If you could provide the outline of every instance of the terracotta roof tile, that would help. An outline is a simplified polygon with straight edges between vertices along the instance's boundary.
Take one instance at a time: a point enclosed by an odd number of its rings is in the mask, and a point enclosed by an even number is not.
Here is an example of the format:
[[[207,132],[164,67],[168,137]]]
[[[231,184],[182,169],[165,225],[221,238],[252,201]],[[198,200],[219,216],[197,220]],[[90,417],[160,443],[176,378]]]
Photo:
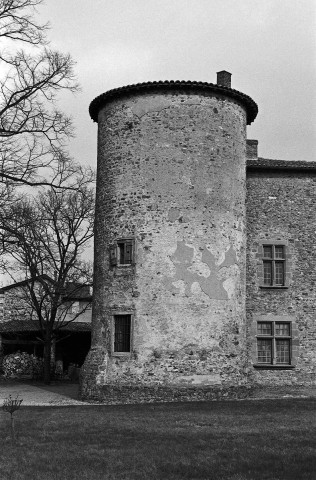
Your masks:
[[[248,171],[251,170],[268,170],[266,169],[273,170],[298,170],[311,171],[316,170],[316,162],[300,161],[291,161],[281,160],[267,159],[260,157],[256,160],[247,160],[247,167]]]
[[[164,89],[199,90],[206,90],[216,94],[222,94],[232,98],[240,102],[246,107],[247,115],[247,124],[251,124],[256,117],[258,112],[258,106],[249,96],[231,88],[215,84],[204,82],[179,80],[173,81],[157,81],[140,83],[121,87],[110,90],[96,97],[90,104],[89,111],[91,117],[96,123],[98,120],[98,111],[110,100],[116,97],[129,95],[137,93],[141,91],[152,91]]]
[[[25,332],[38,331],[40,330],[38,321],[34,320],[13,320],[0,323],[0,333],[11,332]],[[86,322],[71,322],[60,330],[69,331],[73,331],[80,332],[91,331],[91,324]]]

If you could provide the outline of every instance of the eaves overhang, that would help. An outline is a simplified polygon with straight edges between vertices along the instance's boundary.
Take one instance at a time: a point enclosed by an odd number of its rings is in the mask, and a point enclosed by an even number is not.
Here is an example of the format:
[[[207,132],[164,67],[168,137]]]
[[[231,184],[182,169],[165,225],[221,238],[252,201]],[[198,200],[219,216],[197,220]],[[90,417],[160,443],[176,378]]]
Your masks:
[[[240,103],[245,107],[247,115],[247,123],[248,125],[252,123],[258,114],[258,106],[249,96],[232,88],[206,82],[190,81],[174,81],[159,81],[140,83],[121,87],[110,90],[96,97],[91,103],[89,107],[89,112],[93,121],[98,122],[98,114],[100,109],[106,105],[110,101],[116,98],[143,93],[148,93],[166,90],[172,91],[176,91],[205,92],[222,95],[231,98]]]
[[[247,172],[265,172],[271,171],[278,172],[285,171],[308,172],[316,173],[316,162],[308,161],[293,161],[281,160],[267,159],[259,157],[258,159],[247,160],[246,164],[247,168]]]

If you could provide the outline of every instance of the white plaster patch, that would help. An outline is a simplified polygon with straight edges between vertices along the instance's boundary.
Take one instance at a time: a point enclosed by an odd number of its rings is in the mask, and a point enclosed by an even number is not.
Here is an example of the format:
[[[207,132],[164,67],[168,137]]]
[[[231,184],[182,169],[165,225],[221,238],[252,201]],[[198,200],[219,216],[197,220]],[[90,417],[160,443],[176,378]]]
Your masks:
[[[222,284],[227,293],[229,299],[233,298],[235,293],[236,285],[236,280],[233,278],[231,277],[227,279]]]
[[[191,293],[194,294],[200,294],[201,292],[201,288],[199,283],[197,282],[193,282],[191,286]]]
[[[200,385],[208,385],[221,384],[221,378],[219,374],[210,374],[204,375],[200,374],[202,375],[191,375],[179,376],[173,381],[178,384]]]
[[[179,289],[179,293],[180,295],[184,295],[185,294],[186,286],[185,282],[182,280],[180,279],[172,283],[172,285]]]
[[[132,112],[139,117],[141,117],[146,114],[153,112],[162,110],[170,107],[170,103],[168,99],[164,98],[160,95],[158,96],[146,96],[138,98],[131,107]]]

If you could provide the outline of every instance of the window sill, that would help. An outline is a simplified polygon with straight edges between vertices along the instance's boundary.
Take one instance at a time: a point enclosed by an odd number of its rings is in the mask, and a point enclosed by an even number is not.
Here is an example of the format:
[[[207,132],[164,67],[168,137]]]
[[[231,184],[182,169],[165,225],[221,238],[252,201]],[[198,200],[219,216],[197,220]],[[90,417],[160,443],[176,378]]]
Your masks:
[[[254,364],[253,367],[257,369],[274,370],[287,370],[294,369],[295,367],[295,365],[276,365],[258,364]]]
[[[260,285],[259,288],[264,289],[273,289],[277,290],[287,289],[290,287],[288,286],[272,286],[264,285]]]
[[[125,359],[123,358],[130,358],[131,356],[131,352],[112,352],[111,356],[114,357],[121,358]]]

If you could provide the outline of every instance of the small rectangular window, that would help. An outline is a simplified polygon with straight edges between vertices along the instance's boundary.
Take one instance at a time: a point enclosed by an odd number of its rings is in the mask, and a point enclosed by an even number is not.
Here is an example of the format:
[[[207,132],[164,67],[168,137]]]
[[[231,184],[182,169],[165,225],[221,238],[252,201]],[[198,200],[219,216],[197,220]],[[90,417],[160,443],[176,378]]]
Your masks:
[[[122,353],[131,351],[131,315],[114,315],[114,352],[122,352]]]
[[[264,249],[264,258],[272,258],[272,246],[265,246],[263,247]]]
[[[276,340],[276,364],[289,364],[290,362],[290,340]]]
[[[257,331],[258,335],[272,335],[272,329],[271,322],[259,322],[257,326]]]
[[[275,261],[275,284],[278,285],[284,285],[284,262]]]
[[[109,246],[110,256],[110,266],[125,265],[132,265],[134,262],[134,241],[131,239],[120,239],[113,245]]]
[[[290,336],[290,325],[289,323],[277,322],[275,324],[275,335],[278,336]]]
[[[117,243],[118,249],[118,263],[122,265],[132,264],[132,256],[133,246],[131,241],[124,240],[126,241],[120,241]]]
[[[258,339],[258,362],[260,363],[264,363],[271,364],[272,356],[272,341],[270,340],[264,340],[260,339],[259,341]]]
[[[282,259],[284,258],[284,247],[282,246],[275,246],[275,258]]]
[[[272,285],[272,262],[263,261],[264,271],[264,284],[267,285]]]
[[[279,287],[285,285],[285,247],[282,245],[263,245],[263,284],[266,286],[275,286]]]

